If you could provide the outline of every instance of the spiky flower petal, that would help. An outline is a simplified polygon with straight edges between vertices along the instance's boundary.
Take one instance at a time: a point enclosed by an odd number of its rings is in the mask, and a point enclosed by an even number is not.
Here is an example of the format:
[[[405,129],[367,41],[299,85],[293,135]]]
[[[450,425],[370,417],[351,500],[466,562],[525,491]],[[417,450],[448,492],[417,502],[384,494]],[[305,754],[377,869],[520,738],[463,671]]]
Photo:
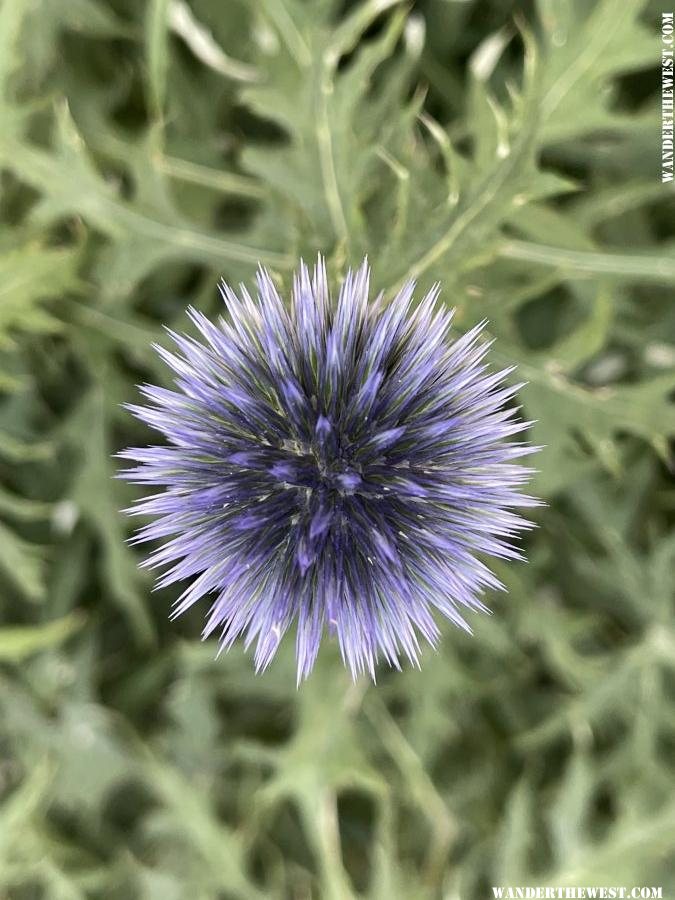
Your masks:
[[[530,472],[513,461],[534,449],[512,437],[527,427],[507,404],[521,386],[504,384],[512,369],[492,373],[483,362],[489,346],[480,339],[483,322],[454,341],[449,338],[452,313],[439,306],[437,286],[415,307],[411,281],[389,302],[381,295],[370,302],[368,263],[347,275],[336,299],[329,291],[321,259],[311,275],[304,263],[295,277],[288,309],[266,271],[259,270],[255,300],[242,285],[239,297],[225,284],[221,286],[228,314],[214,323],[192,308],[188,313],[202,340],[170,333],[178,352],[156,349],[176,375],[176,390],[142,386],[147,405],[130,407],[137,417],[164,435],[166,444],[125,451],[122,456],[139,464],[123,473],[125,479],[163,489],[138,503],[131,512],[152,518],[135,540],[161,542],[145,565],[168,568],[158,585],[189,581],[172,614],[178,616],[207,594],[214,598],[203,635],[218,631],[225,649],[244,633],[247,646],[256,641],[255,668],[267,667],[285,633],[295,621],[298,679],[312,671],[324,629],[336,634],[343,657],[353,674],[368,670],[373,676],[378,656],[398,668],[400,652],[417,664],[420,635],[434,645],[439,636],[434,609],[468,631],[461,609],[485,610],[479,596],[484,587],[502,587],[480,557],[520,557],[510,540],[527,525],[512,509],[537,503],[519,492]]]

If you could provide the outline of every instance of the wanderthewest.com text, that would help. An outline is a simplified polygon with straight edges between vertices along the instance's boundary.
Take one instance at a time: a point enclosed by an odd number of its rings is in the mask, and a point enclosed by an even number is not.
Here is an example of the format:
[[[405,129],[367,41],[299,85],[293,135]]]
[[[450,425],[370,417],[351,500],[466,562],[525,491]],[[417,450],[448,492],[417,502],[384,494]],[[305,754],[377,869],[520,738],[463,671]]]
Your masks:
[[[673,182],[673,79],[674,29],[673,12],[662,13],[662,25],[661,29],[662,45],[661,63],[662,83],[662,138],[661,143],[662,183]]]

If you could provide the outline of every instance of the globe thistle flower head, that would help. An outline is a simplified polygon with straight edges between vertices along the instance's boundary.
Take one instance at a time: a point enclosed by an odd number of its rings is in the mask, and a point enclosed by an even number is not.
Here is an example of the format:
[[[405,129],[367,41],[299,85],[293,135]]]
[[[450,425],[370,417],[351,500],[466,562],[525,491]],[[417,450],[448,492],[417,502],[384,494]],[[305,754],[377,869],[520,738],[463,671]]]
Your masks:
[[[513,510],[538,502],[519,492],[531,472],[513,461],[535,449],[512,437],[527,427],[507,404],[521,386],[504,383],[512,368],[492,373],[484,362],[489,345],[481,340],[482,323],[453,341],[450,335],[452,313],[439,305],[437,285],[415,306],[411,281],[390,300],[369,298],[369,265],[348,273],[337,296],[330,291],[321,258],[312,273],[301,263],[287,307],[265,269],[258,270],[255,298],[242,285],[238,294],[222,284],[227,315],[214,323],[193,308],[188,311],[200,339],[170,333],[176,350],[156,349],[175,374],[175,390],[146,385],[141,388],[147,404],[128,408],[165,438],[161,445],[127,450],[120,455],[137,463],[121,476],[156,490],[128,512],[152,518],[133,540],[160,543],[144,564],[165,569],[157,585],[188,582],[172,613],[176,617],[207,595],[212,601],[203,636],[219,631],[221,648],[229,648],[240,634],[255,647],[256,670],[267,667],[287,630],[295,624],[298,681],[312,670],[324,631],[335,634],[344,660],[354,676],[365,670],[374,677],[378,657],[399,668],[401,655],[418,664],[420,636],[435,645],[440,635],[435,610],[468,632],[463,610],[485,610],[479,596],[484,588],[502,588],[483,557],[520,558],[511,540],[528,524]]]

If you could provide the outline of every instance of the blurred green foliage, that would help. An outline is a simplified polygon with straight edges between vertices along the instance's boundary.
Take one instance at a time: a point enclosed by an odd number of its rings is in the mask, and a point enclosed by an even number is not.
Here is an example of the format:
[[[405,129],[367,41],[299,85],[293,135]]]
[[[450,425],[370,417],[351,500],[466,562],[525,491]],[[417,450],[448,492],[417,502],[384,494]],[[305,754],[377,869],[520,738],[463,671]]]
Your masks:
[[[637,0],[426,0],[410,7],[390,0],[343,4],[333,0],[5,0],[0,7],[0,609],[0,896],[18,900],[153,900],[479,898],[491,896],[490,885],[645,884],[675,888],[675,641],[673,587],[675,491],[669,478],[675,380],[675,203],[659,176],[659,4]],[[134,491],[113,479],[115,450],[151,438],[120,409],[140,381],[168,379],[149,345],[163,339],[162,324],[184,330],[187,303],[217,312],[216,279],[250,280],[259,259],[285,284],[298,257],[312,258],[325,252],[334,278],[368,252],[377,288],[391,290],[412,272],[424,288],[439,279],[462,330],[487,316],[498,363],[517,363],[534,442],[544,444],[534,490],[548,502],[527,542],[528,565],[498,566],[510,594],[488,598],[495,615],[476,619],[473,639],[447,625],[440,652],[425,651],[422,671],[381,672],[378,684],[351,683],[329,642],[309,682],[296,692],[291,640],[267,674],[257,678],[241,649],[215,661],[215,643],[199,643],[200,611],[168,624],[171,591],[152,594],[118,512]]]

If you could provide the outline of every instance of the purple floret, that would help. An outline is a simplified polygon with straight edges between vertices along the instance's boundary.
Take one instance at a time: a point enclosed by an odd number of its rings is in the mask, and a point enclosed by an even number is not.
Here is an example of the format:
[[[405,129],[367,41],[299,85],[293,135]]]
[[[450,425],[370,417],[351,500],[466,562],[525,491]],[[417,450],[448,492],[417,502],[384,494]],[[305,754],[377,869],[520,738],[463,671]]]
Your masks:
[[[148,405],[128,407],[137,417],[164,435],[165,444],[122,452],[138,465],[121,473],[130,482],[150,485],[156,492],[134,505],[131,514],[152,517],[133,540],[160,544],[144,564],[166,570],[157,585],[190,582],[172,610],[175,618],[208,594],[213,599],[203,636],[219,631],[221,648],[228,648],[243,633],[247,647],[255,641],[255,669],[267,668],[288,628],[295,622],[298,681],[311,673],[325,628],[337,636],[342,656],[354,676],[366,669],[373,677],[378,657],[398,668],[401,652],[417,665],[420,635],[435,646],[440,633],[432,612],[436,610],[469,632],[462,609],[486,610],[479,597],[484,588],[503,588],[480,557],[522,558],[511,542],[529,524],[512,510],[538,504],[520,491],[532,471],[513,462],[536,448],[511,438],[529,425],[514,418],[516,410],[506,405],[522,385],[504,383],[512,368],[492,373],[483,362],[490,345],[480,340],[483,322],[454,341],[450,336],[452,313],[439,305],[437,286],[415,306],[411,281],[391,300],[369,298],[368,263],[347,275],[336,299],[329,291],[321,259],[312,273],[301,263],[288,309],[265,269],[258,271],[255,300],[242,285],[239,297],[225,284],[221,285],[228,315],[214,323],[192,308],[188,313],[202,340],[170,333],[178,352],[156,349],[175,374],[176,391],[148,385],[141,388]]]

